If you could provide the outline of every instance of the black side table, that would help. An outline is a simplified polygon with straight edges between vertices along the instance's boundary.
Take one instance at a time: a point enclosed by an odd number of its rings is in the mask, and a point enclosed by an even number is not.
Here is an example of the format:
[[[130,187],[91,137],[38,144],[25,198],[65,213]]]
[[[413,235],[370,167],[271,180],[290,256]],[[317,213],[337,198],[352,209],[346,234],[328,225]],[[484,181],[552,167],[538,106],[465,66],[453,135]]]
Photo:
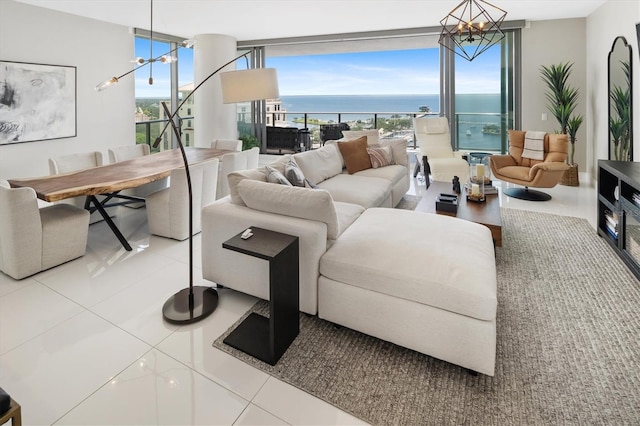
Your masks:
[[[299,333],[299,244],[298,237],[256,227],[251,227],[253,236],[245,240],[241,239],[239,234],[223,243],[224,248],[269,261],[270,309],[270,319],[256,313],[252,313],[233,331],[224,339],[224,343],[263,361],[271,365],[275,365]]]

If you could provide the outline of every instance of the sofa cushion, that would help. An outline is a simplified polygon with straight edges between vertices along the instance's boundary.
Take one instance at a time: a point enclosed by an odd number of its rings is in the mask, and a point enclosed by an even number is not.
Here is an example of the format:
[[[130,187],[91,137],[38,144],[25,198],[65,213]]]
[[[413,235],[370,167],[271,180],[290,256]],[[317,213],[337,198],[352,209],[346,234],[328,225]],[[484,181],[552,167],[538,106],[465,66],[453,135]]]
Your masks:
[[[390,196],[392,186],[387,179],[375,177],[368,177],[357,175],[340,174],[319,184],[319,188],[328,190],[335,201],[357,204],[365,208],[368,208],[381,206],[392,207],[390,200],[388,206],[384,203]]]
[[[252,209],[282,215],[323,222],[327,225],[327,238],[336,239],[340,234],[340,228],[334,203],[330,193],[326,191],[292,186],[279,185],[247,179],[238,182],[237,189],[239,195],[247,206]]]
[[[265,166],[260,168],[233,172],[229,173],[227,177],[229,186],[229,192],[230,198],[232,203],[239,205],[245,205],[238,193],[237,188],[238,183],[245,179],[254,180],[264,182],[266,182],[266,170]]]
[[[340,202],[334,201],[334,205],[337,215],[339,226],[340,234],[344,232],[365,210],[362,206],[356,204]]]
[[[354,140],[364,136],[367,138],[367,145],[375,145],[379,144],[380,132],[378,129],[370,129],[368,130],[342,130],[343,137],[340,141],[345,141]]]
[[[364,136],[357,139],[350,141],[341,142],[337,144],[344,161],[349,174],[353,174],[372,167],[371,161],[367,149],[367,138]]]
[[[482,225],[444,215],[423,214],[405,210],[376,208],[366,210],[340,237],[322,257],[320,263],[320,273],[329,279],[376,292],[420,303],[486,321],[495,320],[497,305],[497,283],[493,243],[489,229]]]
[[[335,144],[330,144],[315,150],[306,151],[292,155],[307,179],[314,184],[318,184],[323,181],[341,173],[343,168],[341,155]]]
[[[408,155],[407,150],[407,140],[400,138],[396,138],[394,139],[382,139],[380,142],[380,146],[384,147],[388,145],[391,149],[394,161],[397,164],[408,167],[409,163]]]
[[[300,168],[293,158],[290,158],[288,162],[285,165],[285,176],[288,181],[294,186],[304,187],[306,182],[305,176]]]
[[[382,178],[392,182],[393,186],[394,185],[404,178],[408,172],[406,167],[398,165],[390,165],[385,167],[373,168],[361,171],[355,174],[355,176],[371,177]]]

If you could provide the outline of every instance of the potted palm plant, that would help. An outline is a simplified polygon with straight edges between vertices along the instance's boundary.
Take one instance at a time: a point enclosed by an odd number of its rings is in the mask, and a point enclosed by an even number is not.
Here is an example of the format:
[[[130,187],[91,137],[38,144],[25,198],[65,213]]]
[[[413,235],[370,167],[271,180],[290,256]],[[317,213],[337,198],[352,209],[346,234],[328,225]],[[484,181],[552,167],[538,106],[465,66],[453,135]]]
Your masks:
[[[574,186],[579,186],[578,175],[578,166],[574,161],[575,145],[577,132],[584,119],[581,115],[573,115],[578,99],[578,90],[570,86],[568,82],[573,64],[568,62],[556,65],[542,66],[541,71],[542,79],[546,83],[548,90],[546,94],[549,110],[556,119],[560,127],[560,132],[568,135],[570,143],[570,148],[567,162],[569,169],[564,173],[563,177],[559,183],[563,185]]]

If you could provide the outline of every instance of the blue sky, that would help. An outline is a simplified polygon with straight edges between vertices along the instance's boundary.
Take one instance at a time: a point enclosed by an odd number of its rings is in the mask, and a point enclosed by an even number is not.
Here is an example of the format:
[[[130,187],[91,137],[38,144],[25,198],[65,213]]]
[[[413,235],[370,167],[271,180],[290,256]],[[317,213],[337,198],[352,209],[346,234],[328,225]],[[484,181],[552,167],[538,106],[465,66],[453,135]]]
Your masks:
[[[267,66],[277,68],[281,95],[350,95],[383,94],[437,94],[439,90],[439,48],[413,50],[389,51],[267,58]],[[456,92],[461,93],[500,93],[500,46],[494,46],[471,62],[458,57],[456,64]],[[154,86],[148,86],[149,68],[145,67],[135,73],[136,83],[136,97],[167,97],[169,93],[169,65],[157,63],[153,65]],[[178,49],[179,86],[193,81],[193,49]],[[149,40],[136,38],[136,54],[146,59],[149,55]],[[154,42],[154,58],[169,50],[168,43]]]

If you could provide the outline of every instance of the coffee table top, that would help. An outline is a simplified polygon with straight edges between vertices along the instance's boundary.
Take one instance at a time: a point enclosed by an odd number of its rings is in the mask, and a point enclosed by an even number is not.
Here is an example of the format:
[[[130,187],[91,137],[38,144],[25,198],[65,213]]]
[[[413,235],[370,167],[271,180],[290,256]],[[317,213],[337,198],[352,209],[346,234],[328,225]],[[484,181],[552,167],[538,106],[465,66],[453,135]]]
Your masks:
[[[435,204],[437,196],[441,193],[452,194],[452,184],[448,182],[443,182],[433,181],[414,211],[442,214],[453,216],[490,227],[501,228],[501,221],[499,197],[497,194],[487,194],[485,203],[478,203],[471,201],[467,201],[464,191],[458,195],[458,204],[457,213],[444,212],[435,210]]]

